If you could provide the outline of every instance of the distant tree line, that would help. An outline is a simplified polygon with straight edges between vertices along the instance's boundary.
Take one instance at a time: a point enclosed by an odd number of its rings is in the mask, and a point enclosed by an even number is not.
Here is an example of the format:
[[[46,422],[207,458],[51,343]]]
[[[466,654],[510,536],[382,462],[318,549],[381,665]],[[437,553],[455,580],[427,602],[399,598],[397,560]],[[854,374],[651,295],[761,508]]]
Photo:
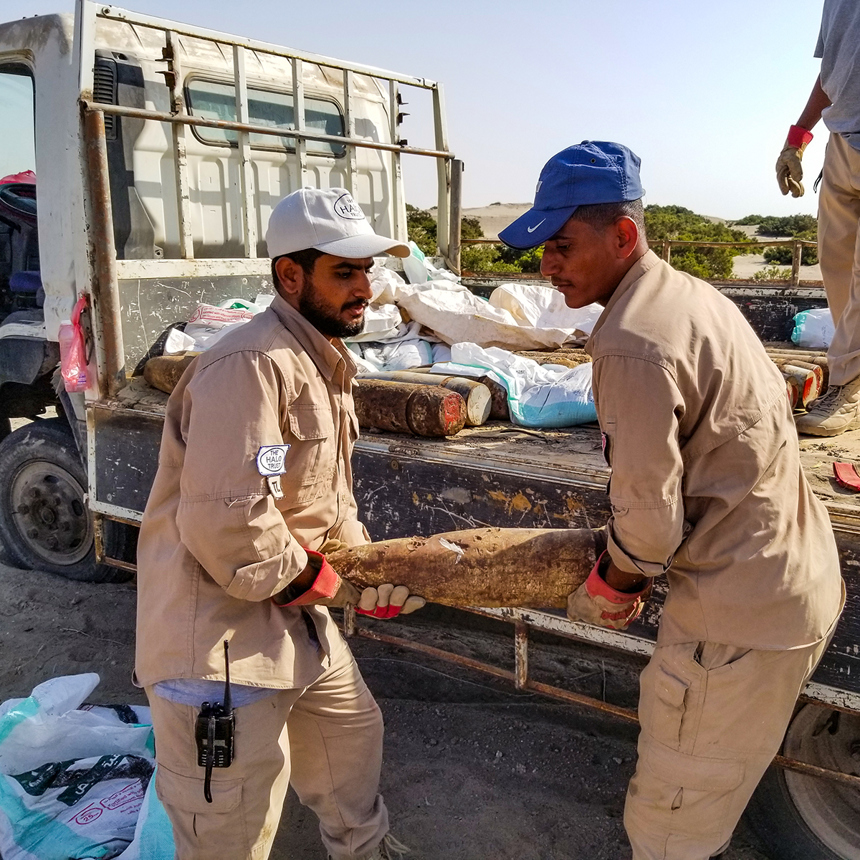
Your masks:
[[[810,215],[778,216],[749,215],[738,221],[726,223],[713,220],[680,206],[649,205],[645,209],[645,223],[649,244],[659,251],[662,240],[749,243],[755,242],[745,232],[734,228],[744,225],[758,225],[757,235],[776,238],[797,238],[815,241],[817,236],[816,219]],[[539,272],[542,248],[520,251],[502,245],[464,244],[460,253],[463,271],[513,274]],[[756,252],[758,249],[672,247],[671,264],[677,269],[705,279],[717,280],[731,278],[733,257]],[[407,224],[409,237],[426,254],[430,256],[437,254],[437,223],[432,213],[407,204]],[[765,259],[771,263],[790,264],[792,256],[791,246],[765,248]],[[464,217],[461,223],[462,239],[480,239],[484,236],[479,219]],[[814,265],[817,261],[816,248],[804,248],[802,262],[806,265]]]

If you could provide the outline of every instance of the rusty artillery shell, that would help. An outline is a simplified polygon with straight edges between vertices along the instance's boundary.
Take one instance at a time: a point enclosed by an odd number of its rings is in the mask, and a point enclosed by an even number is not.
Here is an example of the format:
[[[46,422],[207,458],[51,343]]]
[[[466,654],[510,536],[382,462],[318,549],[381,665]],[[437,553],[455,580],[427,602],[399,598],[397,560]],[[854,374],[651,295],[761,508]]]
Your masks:
[[[792,376],[797,380],[800,390],[800,405],[805,407],[820,396],[821,390],[820,379],[811,371],[797,366],[786,361],[780,368],[783,374]]]
[[[192,362],[198,353],[186,353],[178,355],[168,355],[156,356],[148,360],[144,368],[144,379],[152,386],[169,394],[174,390],[185,370]]]
[[[475,379],[431,373],[411,371],[375,371],[360,374],[359,380],[372,379],[443,387],[456,392],[462,396],[466,404],[466,425],[477,426],[484,424],[491,414],[491,393],[488,387]]]
[[[786,389],[792,411],[798,407],[800,400],[800,387],[796,379],[792,376],[783,372],[783,376],[786,382]]]
[[[407,586],[411,592],[429,601],[453,606],[565,608],[568,596],[587,578],[596,561],[596,539],[606,542],[589,529],[477,528],[423,537],[392,539],[340,550],[326,556],[337,573],[359,588],[389,583]]]
[[[819,368],[821,375],[821,386],[822,390],[826,390],[829,384],[829,366],[826,356],[820,353],[785,350],[780,350],[768,348],[767,351],[772,360],[779,366],[780,361],[788,361],[797,366],[804,367],[811,366]]]
[[[441,387],[363,378],[358,380],[354,394],[356,413],[360,426],[427,437],[437,437],[454,435],[464,428],[466,417],[466,403],[458,393]]]

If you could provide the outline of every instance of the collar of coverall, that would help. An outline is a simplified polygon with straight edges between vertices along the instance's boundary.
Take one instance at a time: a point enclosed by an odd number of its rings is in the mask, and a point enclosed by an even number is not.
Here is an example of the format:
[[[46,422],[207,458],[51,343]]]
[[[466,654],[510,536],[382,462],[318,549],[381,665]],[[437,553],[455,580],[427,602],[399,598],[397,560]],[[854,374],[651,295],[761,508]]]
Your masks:
[[[351,380],[357,372],[357,366],[340,337],[331,341],[321,333],[297,310],[276,293],[270,307],[284,326],[295,336],[326,380],[331,381],[335,374],[340,363],[344,363],[344,378]]]
[[[660,262],[660,258],[650,249],[635,262],[619,283],[594,326],[590,336],[584,347],[585,351],[591,356],[593,351],[593,342],[596,334],[600,330],[611,313],[613,308],[624,294],[648,271]]]

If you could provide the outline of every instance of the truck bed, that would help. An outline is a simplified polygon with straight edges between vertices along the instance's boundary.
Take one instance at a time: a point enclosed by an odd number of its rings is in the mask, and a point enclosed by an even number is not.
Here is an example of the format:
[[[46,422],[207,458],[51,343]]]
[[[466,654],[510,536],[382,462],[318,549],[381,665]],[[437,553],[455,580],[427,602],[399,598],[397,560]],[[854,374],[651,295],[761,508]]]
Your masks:
[[[363,520],[374,540],[415,535],[425,535],[486,525],[513,527],[600,527],[610,515],[605,487],[610,473],[602,456],[600,432],[596,424],[558,430],[534,430],[492,421],[484,426],[465,429],[453,438],[432,439],[365,430],[354,453],[355,493]],[[860,463],[860,429],[832,439],[802,437],[799,441],[803,468],[815,492],[830,512],[849,598],[835,638],[814,680],[838,689],[860,694],[860,655],[855,644],[860,638],[860,495],[837,485],[833,477],[834,459]],[[157,453],[167,395],[150,388],[142,378],[135,378],[114,401],[99,403],[92,411],[99,453],[95,460],[99,496],[120,507],[142,511],[157,465]],[[655,638],[666,581],[658,579],[652,604],[630,633],[651,641]],[[135,450],[137,461],[129,464],[128,451]]]

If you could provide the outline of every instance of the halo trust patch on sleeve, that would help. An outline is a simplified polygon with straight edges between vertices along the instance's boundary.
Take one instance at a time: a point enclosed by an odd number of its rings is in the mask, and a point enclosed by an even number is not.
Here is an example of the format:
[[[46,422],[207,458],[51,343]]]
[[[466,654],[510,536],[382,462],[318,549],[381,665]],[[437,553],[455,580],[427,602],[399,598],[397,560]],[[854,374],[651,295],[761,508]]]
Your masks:
[[[284,474],[285,468],[286,455],[290,448],[288,444],[261,446],[256,457],[256,464],[259,472],[262,476],[269,477]]]

